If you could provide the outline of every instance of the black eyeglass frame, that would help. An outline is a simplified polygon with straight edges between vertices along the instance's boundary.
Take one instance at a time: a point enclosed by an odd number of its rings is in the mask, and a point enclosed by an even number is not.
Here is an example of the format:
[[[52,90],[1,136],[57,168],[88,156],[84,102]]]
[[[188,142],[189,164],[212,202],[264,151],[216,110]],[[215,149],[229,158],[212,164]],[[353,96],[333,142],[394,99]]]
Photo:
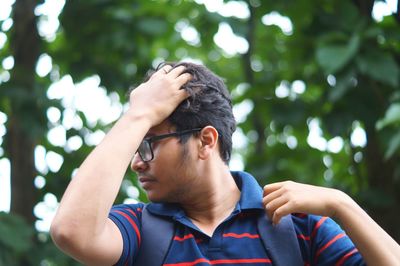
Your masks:
[[[202,128],[196,128],[194,129],[190,129],[177,132],[175,132],[159,135],[153,136],[143,139],[143,140],[140,144],[138,149],[137,149],[136,153],[138,153],[140,157],[143,162],[149,162],[153,160],[154,158],[154,154],[152,146],[152,143],[159,141],[166,138],[173,137],[179,137],[188,134],[192,134],[196,132],[198,132],[202,130]],[[146,153],[143,149],[148,149],[150,152],[151,157],[146,159]]]

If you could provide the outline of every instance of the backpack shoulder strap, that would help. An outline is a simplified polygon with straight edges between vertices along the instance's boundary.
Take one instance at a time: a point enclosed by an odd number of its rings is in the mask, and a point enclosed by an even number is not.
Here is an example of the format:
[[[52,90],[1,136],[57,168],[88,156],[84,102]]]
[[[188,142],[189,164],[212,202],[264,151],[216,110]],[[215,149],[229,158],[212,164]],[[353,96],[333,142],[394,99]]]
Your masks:
[[[168,252],[174,233],[174,222],[168,219],[161,216],[157,216],[149,212],[146,204],[142,211],[141,228],[141,243],[137,259],[136,257],[134,265],[143,266],[158,266],[163,264],[165,257]]]
[[[293,222],[289,214],[282,218],[279,224],[273,226],[271,221],[265,213],[263,212],[258,218],[257,224],[260,236],[264,244],[265,248],[273,263],[273,265],[279,266],[283,266],[292,265],[290,266],[304,265],[299,245],[294,227]]]

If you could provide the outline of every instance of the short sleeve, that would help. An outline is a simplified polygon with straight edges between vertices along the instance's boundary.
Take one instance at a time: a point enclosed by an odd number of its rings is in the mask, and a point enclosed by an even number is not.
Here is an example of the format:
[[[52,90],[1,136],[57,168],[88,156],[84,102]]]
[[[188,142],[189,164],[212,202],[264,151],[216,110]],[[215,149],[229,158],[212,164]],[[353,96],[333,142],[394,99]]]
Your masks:
[[[312,215],[305,215],[297,214],[292,216],[293,218],[298,239],[302,250],[302,254],[306,264],[311,265],[366,265],[361,255],[351,240],[336,222],[330,218]]]
[[[139,249],[141,241],[141,224],[142,210],[145,204],[139,203],[137,204],[125,204],[117,205],[113,206],[109,214],[109,218],[116,224],[120,231],[123,239],[123,250],[121,256],[116,265],[132,265],[135,258]]]

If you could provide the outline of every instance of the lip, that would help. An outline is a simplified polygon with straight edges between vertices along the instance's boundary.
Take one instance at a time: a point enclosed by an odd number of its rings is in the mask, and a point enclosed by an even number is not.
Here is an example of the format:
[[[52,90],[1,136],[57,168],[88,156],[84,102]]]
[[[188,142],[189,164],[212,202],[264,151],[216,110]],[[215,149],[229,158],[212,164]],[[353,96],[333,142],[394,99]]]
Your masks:
[[[148,187],[151,183],[155,183],[157,181],[153,178],[152,178],[145,176],[139,176],[139,178],[138,179],[144,189],[146,189],[146,187]]]
[[[139,182],[143,183],[146,182],[155,182],[155,180],[156,179],[145,176],[139,176],[139,179],[138,177]]]

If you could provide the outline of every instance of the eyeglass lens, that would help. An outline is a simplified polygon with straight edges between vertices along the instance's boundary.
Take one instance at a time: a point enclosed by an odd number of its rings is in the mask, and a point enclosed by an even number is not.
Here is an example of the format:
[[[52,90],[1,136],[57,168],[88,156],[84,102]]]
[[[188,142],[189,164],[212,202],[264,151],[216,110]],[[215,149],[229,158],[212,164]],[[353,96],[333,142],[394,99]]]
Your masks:
[[[152,154],[151,143],[145,140],[143,140],[138,149],[138,152],[141,158],[144,162],[151,161],[153,156]]]

